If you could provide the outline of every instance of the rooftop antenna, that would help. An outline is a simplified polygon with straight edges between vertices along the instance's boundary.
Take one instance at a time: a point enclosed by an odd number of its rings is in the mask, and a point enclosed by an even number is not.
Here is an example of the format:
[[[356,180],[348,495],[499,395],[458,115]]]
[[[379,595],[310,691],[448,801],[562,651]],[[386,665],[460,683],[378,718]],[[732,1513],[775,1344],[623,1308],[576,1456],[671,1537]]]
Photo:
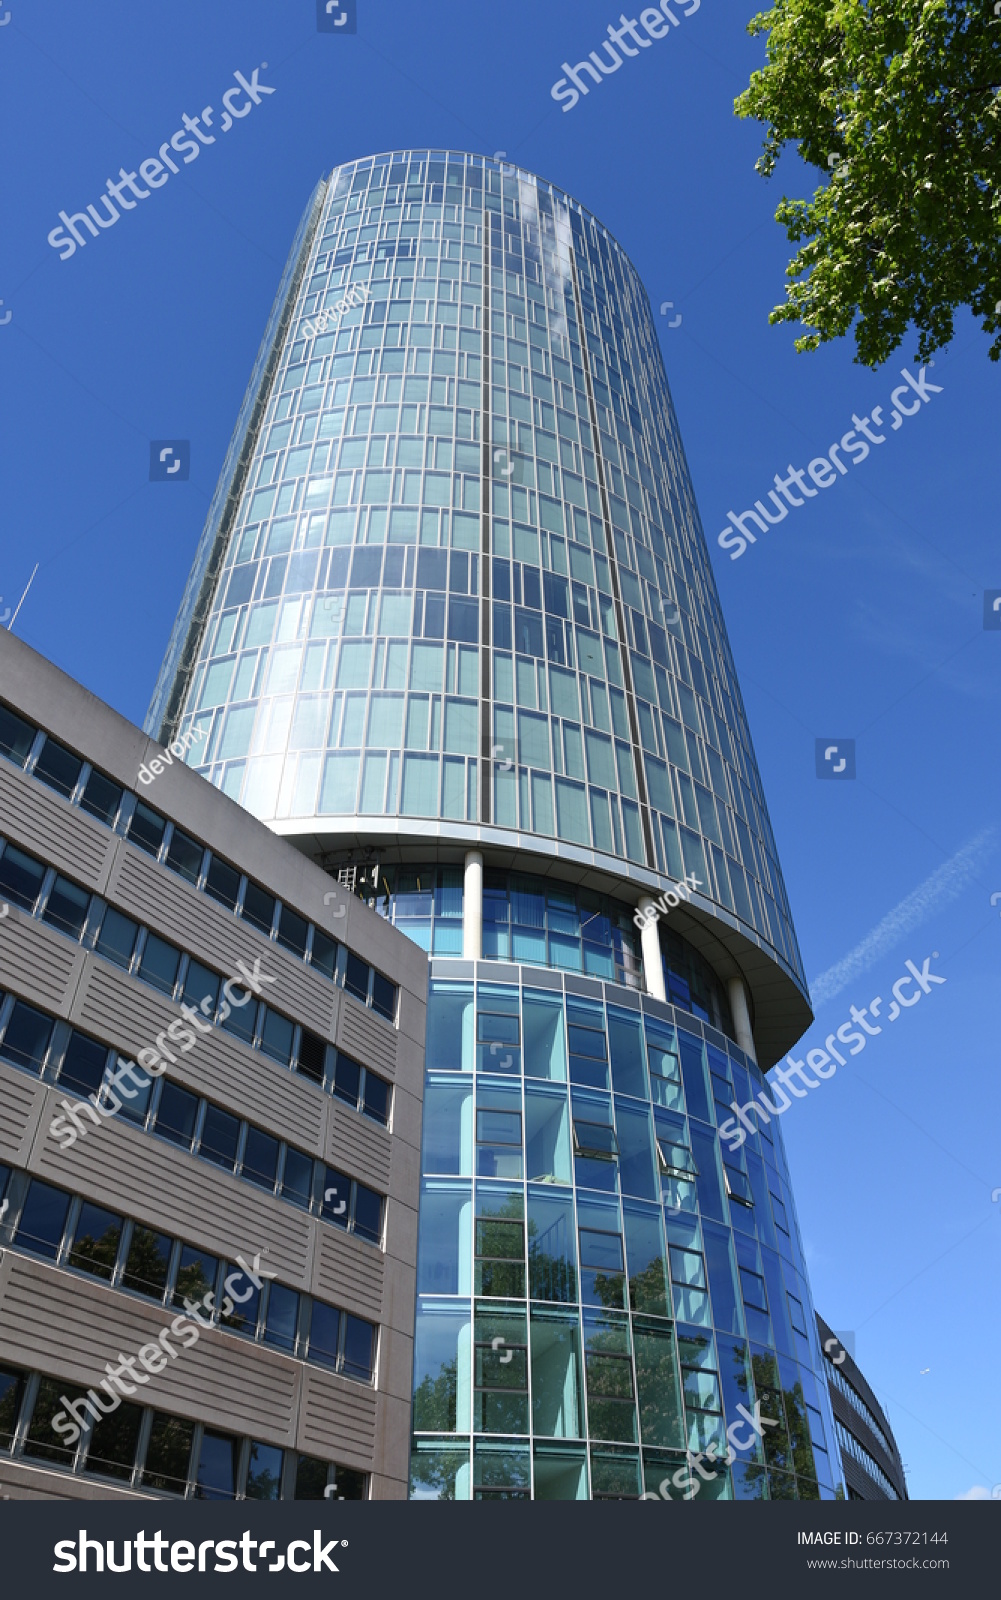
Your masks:
[[[30,588],[38,569],[38,565],[37,561],[19,602],[8,625],[7,631],[11,631],[13,625]]]

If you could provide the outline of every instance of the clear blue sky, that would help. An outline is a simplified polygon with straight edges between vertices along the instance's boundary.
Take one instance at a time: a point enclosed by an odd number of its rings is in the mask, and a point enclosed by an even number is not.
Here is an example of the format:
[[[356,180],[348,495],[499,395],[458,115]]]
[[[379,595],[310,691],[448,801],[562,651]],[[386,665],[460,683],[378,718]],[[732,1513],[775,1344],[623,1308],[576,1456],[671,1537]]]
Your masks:
[[[729,510],[746,509],[791,465],[803,468],[877,405],[886,404],[916,341],[875,375],[854,365],[849,343],[798,357],[790,328],[768,326],[790,250],[772,215],[779,197],[813,187],[794,155],[768,184],[754,172],[761,130],[733,119],[731,103],[764,53],[742,30],[753,5],[709,0],[565,114],[549,95],[564,60],[581,61],[619,17],[612,0],[472,6],[465,0],[358,0],[358,35],[318,34],[314,0],[180,0],[154,7],[117,0],[4,0],[11,21],[0,27],[3,229],[0,251],[0,364],[0,614],[41,564],[16,632],[127,716],[141,723],[281,269],[314,182],[337,162],[393,147],[458,147],[507,156],[559,183],[600,217],[635,261],[657,309],[667,369],[714,563],[808,976],[830,969],[972,840],[972,847],[893,925],[819,1013],[808,1047],[877,995],[926,955],[947,979],[783,1119],[817,1306],[835,1329],[855,1329],[857,1357],[892,1419],[915,1498],[949,1498],[1001,1482],[1001,1390],[997,1375],[1001,1233],[998,1046],[1001,858],[997,846],[999,633],[982,630],[982,591],[1001,587],[997,522],[999,369],[986,361],[986,339],[967,317],[929,375],[942,390],[861,463],[731,562],[714,543]],[[151,156],[192,115],[266,60],[260,79],[277,91],[120,222],[64,262],[45,241],[60,212],[96,203],[107,179]],[[857,780],[819,783],[814,773],[814,738],[826,735],[857,738]],[[189,483],[148,483],[149,439],[191,439]]]

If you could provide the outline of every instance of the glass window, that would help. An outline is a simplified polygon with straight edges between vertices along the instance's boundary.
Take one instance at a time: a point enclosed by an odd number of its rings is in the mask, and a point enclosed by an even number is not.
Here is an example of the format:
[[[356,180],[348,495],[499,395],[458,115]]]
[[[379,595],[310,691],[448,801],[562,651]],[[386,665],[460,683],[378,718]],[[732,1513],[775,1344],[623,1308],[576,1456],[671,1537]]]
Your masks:
[[[242,1177],[272,1192],[275,1186],[280,1145],[277,1139],[253,1127],[248,1127],[242,1167]]]
[[[230,1171],[234,1171],[241,1123],[238,1118],[212,1105],[207,1105],[200,1141],[199,1153],[202,1157]]]
[[[356,1184],[354,1227],[355,1232],[376,1243],[380,1242],[382,1229],[382,1199],[380,1195],[361,1184]]]
[[[337,942],[317,928],[314,928],[311,960],[313,966],[317,968],[332,980],[335,974],[338,946]]]
[[[208,896],[231,910],[235,910],[240,884],[240,875],[237,870],[216,856],[212,854],[205,880],[204,891]]]
[[[194,1494],[194,1498],[210,1500],[235,1499],[238,1442],[235,1438],[206,1430],[202,1437]]]
[[[95,946],[97,953],[116,964],[127,969],[130,964],[138,932],[138,923],[109,906],[106,910],[102,922],[99,936]]]
[[[181,831],[175,825],[166,856],[166,865],[189,882],[196,885],[200,877],[204,848],[200,843]]]
[[[355,1108],[357,1105],[360,1091],[361,1067],[352,1059],[339,1051],[337,1052],[334,1082],[334,1096]]]
[[[373,1009],[387,1020],[391,1022],[395,1021],[397,986],[377,971],[373,972],[373,986],[372,1003]]]
[[[77,941],[81,937],[86,921],[91,897],[88,892],[61,876],[57,876],[49,893],[43,920]]]
[[[217,1277],[219,1264],[218,1258],[193,1246],[184,1245],[181,1250],[172,1302],[174,1306],[183,1307],[186,1299],[198,1304],[204,1300],[205,1295],[214,1289]]]
[[[177,1085],[165,1080],[162,1084],[160,1102],[156,1116],[155,1129],[159,1135],[187,1149],[191,1147],[198,1107],[198,1097]]]
[[[365,1077],[363,1110],[365,1115],[383,1125],[388,1123],[390,1089],[389,1084],[368,1070]]]
[[[309,1209],[312,1194],[313,1163],[310,1158],[288,1146],[286,1150],[281,1192],[283,1197],[304,1209]]]
[[[56,1259],[65,1228],[71,1198],[66,1192],[37,1180],[31,1179],[16,1233],[16,1241],[22,1247],[52,1260]]]
[[[162,844],[166,826],[165,819],[142,802],[137,800],[134,813],[129,823],[127,837],[140,848],[152,856],[157,857]]]
[[[34,775],[47,785],[66,797],[70,796],[76,788],[83,765],[83,761],[50,737],[46,737],[34,768]]]
[[[305,956],[309,925],[306,920],[283,904],[280,911],[277,935],[277,942],[301,957]]]
[[[575,1154],[592,1158],[613,1160],[619,1151],[614,1130],[609,1126],[575,1119],[573,1124]]]
[[[261,1037],[261,1051],[286,1067],[291,1064],[294,1027],[292,1022],[266,1006],[264,1010],[264,1020]]]
[[[346,1313],[342,1319],[345,1325],[343,1371],[345,1375],[369,1383],[373,1376],[375,1328],[366,1321]]]
[[[245,892],[242,912],[243,918],[269,936],[272,928],[276,903],[275,897],[248,880]]]
[[[30,913],[34,911],[45,876],[46,870],[42,863],[8,843],[0,860],[0,898],[5,899]]]
[[[257,1333],[261,1296],[261,1290],[248,1279],[241,1268],[228,1263],[223,1268],[223,1285],[219,1323],[230,1330],[254,1339]],[[225,1309],[227,1302],[231,1305],[229,1311]]]
[[[88,1472],[127,1481],[131,1479],[136,1456],[140,1426],[143,1418],[143,1407],[126,1402],[96,1423],[89,1437],[85,1467]]]
[[[21,1373],[5,1367],[0,1367],[0,1449],[6,1450],[10,1449],[18,1421],[24,1390],[24,1379]]]
[[[294,1499],[299,1500],[323,1500],[328,1474],[328,1464],[324,1461],[300,1454],[297,1463]]]
[[[308,1353],[311,1360],[330,1367],[336,1367],[337,1363],[340,1332],[340,1313],[335,1309],[314,1300],[312,1305],[310,1327]]]
[[[75,1088],[85,1095],[96,1092],[104,1081],[108,1050],[106,1046],[98,1043],[74,1029],[70,1037],[59,1074],[60,1085]]]
[[[24,1455],[64,1465],[71,1463],[76,1454],[77,1444],[69,1446],[57,1441],[61,1437],[52,1427],[52,1419],[61,1412],[65,1415],[65,1402],[80,1400],[85,1392],[76,1386],[64,1384],[61,1380],[42,1378],[37,1393],[24,1447]]]
[[[15,1001],[9,1018],[0,1052],[3,1057],[36,1073],[41,1071],[51,1038],[54,1025],[53,1020],[21,1001]]]
[[[35,739],[36,729],[7,708],[0,706],[0,753],[23,768],[29,752]]]
[[[290,1352],[295,1351],[299,1303],[299,1296],[295,1291],[275,1282],[269,1282],[268,1299],[263,1339],[265,1343]]]
[[[166,1286],[173,1240],[168,1236],[139,1225],[134,1224],[126,1264],[122,1279],[123,1287],[162,1301]]]
[[[244,998],[242,1004],[233,1005],[224,996],[219,1008],[219,1026],[229,1033],[252,1047],[257,1028],[258,1016],[260,1007],[249,991],[244,990],[240,992]]]
[[[284,1457],[284,1452],[279,1448],[252,1440],[250,1448],[244,1497],[249,1500],[279,1500]]]
[[[116,784],[96,770],[92,770],[87,780],[79,803],[82,810],[90,814],[109,827],[114,827],[118,817],[123,797],[123,790]]]
[[[363,1003],[367,1002],[370,969],[368,965],[352,953],[348,951],[345,972],[345,989]]]
[[[86,1201],[82,1206],[76,1226],[73,1244],[68,1259],[69,1265],[110,1281],[116,1263],[123,1225],[123,1218]]]
[[[618,1272],[622,1272],[624,1268],[622,1240],[620,1235],[584,1228],[580,1228],[580,1255],[582,1267]]]
[[[181,956],[180,950],[150,931],[147,935],[139,967],[139,976],[145,981],[165,993],[172,995],[175,987]]]
[[[200,1009],[203,1015],[210,1018],[214,1016],[220,988],[220,979],[216,974],[193,959],[189,959],[184,985],[183,1001]],[[202,1005],[203,1000],[210,1001],[209,1005]]]
[[[521,1146],[521,1113],[513,1111],[482,1109],[477,1111],[477,1142],[497,1143]]]
[[[195,1423],[156,1412],[153,1419],[142,1478],[143,1485],[168,1493],[183,1494],[187,1483]]]

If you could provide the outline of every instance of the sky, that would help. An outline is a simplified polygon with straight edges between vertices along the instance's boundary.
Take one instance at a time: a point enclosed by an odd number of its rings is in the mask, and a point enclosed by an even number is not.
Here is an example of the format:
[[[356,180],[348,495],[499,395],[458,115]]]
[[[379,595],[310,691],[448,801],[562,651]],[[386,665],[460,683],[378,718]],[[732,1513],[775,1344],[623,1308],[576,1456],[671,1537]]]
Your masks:
[[[879,996],[881,1032],[781,1118],[817,1307],[833,1329],[854,1335],[856,1358],[891,1420],[915,1499],[1001,1498],[1001,1386],[997,1383],[1001,1285],[1001,1174],[997,1024],[1001,932],[998,720],[1001,631],[983,627],[984,590],[1001,590],[997,521],[999,368],[987,360],[988,340],[967,314],[925,375],[923,401],[900,374],[917,372],[913,334],[878,372],[856,366],[849,340],[797,355],[791,325],[768,326],[792,249],[773,215],[782,196],[808,196],[816,179],[790,151],[770,181],[755,173],[763,129],[733,116],[732,104],[764,57],[764,41],[746,36],[750,0],[708,0],[566,111],[549,90],[620,21],[612,0],[510,0],[504,7],[358,0],[356,33],[318,32],[315,0],[176,0],[167,8],[116,0],[7,0],[0,14],[0,197],[0,619],[37,571],[14,631],[127,717],[141,724],[295,227],[317,179],[341,161],[399,147],[461,148],[506,158],[555,182],[594,212],[630,255],[650,294],[817,1015],[796,1059]],[[177,127],[255,70],[273,93],[118,223],[66,260],[46,241],[60,214],[95,204],[108,178],[154,155]],[[733,559],[716,536],[793,468],[804,468],[880,405],[882,442]],[[189,481],[149,482],[150,441],[190,439]],[[855,739],[855,778],[818,780],[814,747],[828,748]],[[892,989],[912,961],[928,988],[888,1026]]]

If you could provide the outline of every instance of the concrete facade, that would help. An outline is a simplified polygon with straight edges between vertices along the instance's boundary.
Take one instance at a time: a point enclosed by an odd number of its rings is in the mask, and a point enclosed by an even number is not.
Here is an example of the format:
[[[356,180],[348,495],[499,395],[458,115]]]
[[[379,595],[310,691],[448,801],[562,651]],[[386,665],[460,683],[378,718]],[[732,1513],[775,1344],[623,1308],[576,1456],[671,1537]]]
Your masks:
[[[374,1383],[368,1384],[214,1326],[201,1333],[197,1346],[150,1380],[136,1403],[285,1452],[286,1497],[297,1452],[367,1475],[372,1498],[405,1498],[409,1436],[427,966],[423,952],[313,864],[178,760],[145,786],[137,774],[162,752],[152,740],[5,631],[0,638],[0,702],[119,785],[127,794],[117,825],[109,828],[31,773],[40,748],[36,738],[25,770],[0,756],[0,836],[221,976],[260,961],[281,1014],[393,1086],[388,1128],[347,1106],[324,1087],[215,1026],[186,1059],[179,1051],[163,1077],[315,1161],[326,1161],[384,1199],[382,1244],[329,1224],[315,1182],[311,1209],[304,1210],[116,1115],[64,1150],[49,1127],[67,1091],[55,1080],[54,1050],[34,1075],[0,1054],[0,1163],[11,1169],[0,1246],[0,1366],[86,1388],[99,1382],[107,1362],[160,1337],[178,1308],[157,1306],[121,1288],[122,1259],[110,1284],[66,1266],[67,1238],[56,1261],[41,1260],[16,1242],[26,1175],[227,1261],[260,1253],[278,1283],[379,1328]],[[12,903],[0,922],[0,990],[132,1060],[180,1017],[178,1003],[91,949],[90,922],[79,940],[42,920],[48,876],[34,912]],[[126,838],[131,794],[399,987],[394,1023],[335,982]],[[11,1454],[0,1448],[0,1492],[13,1498],[118,1496],[144,1493],[137,1476],[123,1484],[31,1458],[24,1450],[31,1392],[24,1392],[19,1421],[0,1416],[0,1429],[17,1426]]]

